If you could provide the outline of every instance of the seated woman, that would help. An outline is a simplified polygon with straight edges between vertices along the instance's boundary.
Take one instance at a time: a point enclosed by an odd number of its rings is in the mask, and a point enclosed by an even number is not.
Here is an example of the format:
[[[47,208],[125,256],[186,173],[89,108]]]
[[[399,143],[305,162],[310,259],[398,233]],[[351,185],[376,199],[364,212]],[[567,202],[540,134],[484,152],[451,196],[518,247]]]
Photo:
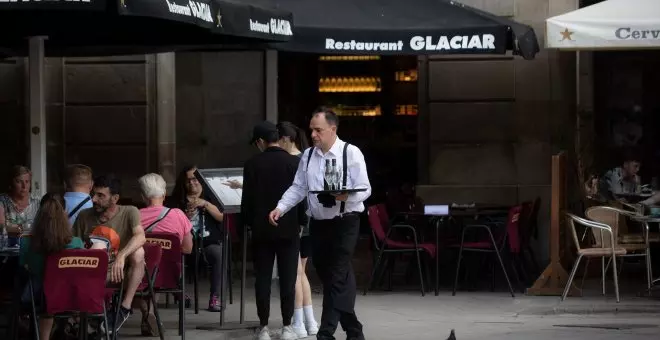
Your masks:
[[[208,310],[214,312],[221,312],[221,304],[219,300],[220,284],[222,276],[222,270],[223,240],[224,232],[222,228],[223,214],[216,205],[209,202],[209,193],[204,192],[202,187],[195,175],[197,169],[196,166],[186,166],[178,175],[172,195],[172,201],[167,205],[171,208],[177,208],[183,210],[192,224],[193,232],[196,240],[201,243],[205,253],[205,257],[211,266],[211,279],[209,305]],[[202,234],[202,226],[204,231]]]
[[[36,297],[41,301],[43,279],[45,264],[45,258],[50,255],[66,249],[82,249],[84,245],[81,239],[73,236],[69,224],[63,196],[53,193],[48,193],[42,199],[34,223],[30,237],[23,238],[21,242],[19,260],[21,265],[27,268],[33,279],[33,288]],[[53,317],[43,316],[39,318],[39,327],[40,339],[48,340],[53,326]]]
[[[171,209],[164,207],[163,203],[166,196],[166,182],[160,174],[151,173],[141,177],[138,181],[141,189],[142,195],[147,207],[140,209],[141,220],[141,224],[145,229],[145,233],[155,232],[159,232],[176,234],[180,239],[183,253],[190,254],[193,248],[193,236],[191,232],[192,227],[191,223],[183,211],[176,208]],[[159,336],[156,319],[150,308],[149,302],[145,300],[140,300],[140,309],[142,313],[141,331],[143,336]]]
[[[31,172],[27,167],[21,166],[14,166],[11,170],[8,193],[0,195],[0,225],[6,226],[8,234],[13,235],[19,235],[25,232],[29,232],[39,209],[39,200],[31,197]]]

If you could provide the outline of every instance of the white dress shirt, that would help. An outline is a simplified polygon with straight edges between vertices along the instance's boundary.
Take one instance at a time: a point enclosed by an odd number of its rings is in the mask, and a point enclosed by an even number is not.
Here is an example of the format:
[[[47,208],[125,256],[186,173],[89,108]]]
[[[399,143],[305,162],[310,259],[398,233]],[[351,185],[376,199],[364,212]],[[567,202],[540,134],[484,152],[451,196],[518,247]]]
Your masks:
[[[329,208],[323,207],[315,194],[309,194],[309,191],[320,191],[324,189],[325,160],[334,158],[338,166],[343,167],[343,150],[345,142],[337,138],[329,151],[325,154],[318,148],[308,148],[303,154],[292,185],[283,195],[277,206],[283,215],[304,199],[308,199],[308,206],[307,215],[318,220],[331,219],[340,215],[340,201],[334,206]],[[363,202],[371,195],[371,188],[363,155],[359,148],[351,144],[347,149],[347,188],[352,189],[365,188],[366,191],[349,194],[345,204],[344,213],[365,211]],[[313,152],[308,167],[309,152]],[[343,185],[343,169],[341,169],[342,179],[341,179]]]

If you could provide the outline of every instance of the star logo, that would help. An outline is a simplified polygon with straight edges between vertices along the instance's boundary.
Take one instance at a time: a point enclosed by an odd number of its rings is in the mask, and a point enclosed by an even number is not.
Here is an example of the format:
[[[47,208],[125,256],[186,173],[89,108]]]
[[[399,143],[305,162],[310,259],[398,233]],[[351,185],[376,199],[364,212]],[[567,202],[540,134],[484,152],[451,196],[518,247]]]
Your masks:
[[[217,22],[217,27],[223,28],[222,23],[222,16],[220,12],[218,10],[217,16],[216,14]]]
[[[572,38],[572,34],[574,34],[575,33],[570,31],[566,28],[565,30],[560,32],[560,33],[562,37],[563,38],[559,41],[569,40],[570,41],[574,41]]]

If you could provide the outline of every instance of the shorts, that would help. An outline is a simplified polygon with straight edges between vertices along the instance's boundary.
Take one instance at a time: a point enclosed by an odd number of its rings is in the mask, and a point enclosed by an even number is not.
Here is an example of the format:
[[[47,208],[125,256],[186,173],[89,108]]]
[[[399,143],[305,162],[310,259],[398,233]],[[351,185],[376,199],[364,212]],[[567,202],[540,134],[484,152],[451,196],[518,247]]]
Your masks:
[[[309,236],[302,236],[300,240],[300,257],[303,258],[307,258],[311,257],[312,253],[312,246],[311,237]]]

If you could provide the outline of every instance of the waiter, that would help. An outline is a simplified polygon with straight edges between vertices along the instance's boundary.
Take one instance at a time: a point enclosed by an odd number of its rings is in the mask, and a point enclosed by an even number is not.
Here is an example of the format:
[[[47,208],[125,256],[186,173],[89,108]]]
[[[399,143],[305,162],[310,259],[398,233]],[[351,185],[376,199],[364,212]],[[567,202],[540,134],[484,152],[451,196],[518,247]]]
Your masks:
[[[271,281],[274,261],[276,257],[279,270],[280,298],[283,326],[280,340],[294,340],[298,338],[291,324],[292,317],[294,313],[295,291],[300,242],[299,236],[300,226],[305,224],[307,219],[304,213],[303,205],[299,205],[281,217],[280,225],[276,228],[269,223],[269,212],[281,196],[293,182],[300,160],[297,156],[292,155],[278,145],[279,135],[276,125],[266,120],[254,126],[252,142],[261,152],[247,161],[244,166],[244,176],[241,209],[244,224],[252,227],[252,239],[253,259],[256,277],[255,288],[257,311],[261,326],[257,336],[257,340],[270,340],[268,325],[270,310]]]
[[[363,155],[359,148],[337,138],[338,117],[331,109],[321,108],[313,113],[310,126],[314,146],[306,150],[302,157],[293,182],[269,216],[271,224],[278,225],[279,218],[304,199],[308,200],[308,214],[311,218],[310,225],[310,234],[312,242],[313,263],[323,283],[324,292],[322,317],[317,339],[335,339],[334,334],[339,322],[346,332],[348,340],[363,340],[362,324],[358,320],[354,310],[356,295],[356,283],[351,261],[358,238],[360,219],[360,213],[364,211],[364,201],[370,196],[371,188]],[[336,164],[341,166],[341,183],[343,187],[353,189],[362,188],[366,191],[332,196],[325,194],[314,195],[308,192],[326,190],[324,175],[326,159],[336,159]]]

